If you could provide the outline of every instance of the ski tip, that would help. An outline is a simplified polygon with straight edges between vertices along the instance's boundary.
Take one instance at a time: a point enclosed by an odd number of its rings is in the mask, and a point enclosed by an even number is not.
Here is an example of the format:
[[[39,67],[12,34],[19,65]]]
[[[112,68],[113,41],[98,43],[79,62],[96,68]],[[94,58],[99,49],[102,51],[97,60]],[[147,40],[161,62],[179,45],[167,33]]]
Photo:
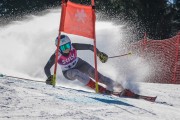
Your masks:
[[[155,102],[157,97],[158,96],[154,97],[146,96],[141,96],[140,99],[143,99],[151,102]]]
[[[157,97],[156,95],[154,98],[153,96],[151,100],[149,101],[154,102],[155,102]]]

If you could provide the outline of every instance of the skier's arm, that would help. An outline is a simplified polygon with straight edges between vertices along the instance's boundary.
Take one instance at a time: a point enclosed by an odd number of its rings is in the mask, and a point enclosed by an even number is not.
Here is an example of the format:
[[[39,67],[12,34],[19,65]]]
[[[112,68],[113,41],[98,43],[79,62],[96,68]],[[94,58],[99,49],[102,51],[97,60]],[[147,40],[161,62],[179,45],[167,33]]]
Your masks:
[[[53,65],[54,65],[55,61],[55,52],[50,58],[46,65],[45,64],[44,71],[47,77],[51,76],[51,71],[50,70]]]
[[[94,46],[90,44],[84,44],[76,43],[72,43],[72,46],[77,50],[90,50],[94,52]],[[101,53],[100,52],[96,47],[97,54]]]
[[[90,44],[82,44],[76,43],[72,43],[72,46],[77,50],[90,50],[94,52],[94,46]],[[100,51],[96,48],[97,54],[97,55],[102,63],[105,63],[108,59],[108,55],[107,55],[104,53]]]

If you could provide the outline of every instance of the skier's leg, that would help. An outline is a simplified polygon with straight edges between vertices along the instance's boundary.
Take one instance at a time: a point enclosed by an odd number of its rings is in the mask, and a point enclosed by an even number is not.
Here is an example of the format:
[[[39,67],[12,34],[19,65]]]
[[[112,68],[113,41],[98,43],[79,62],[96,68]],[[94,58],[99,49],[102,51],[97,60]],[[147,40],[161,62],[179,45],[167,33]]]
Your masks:
[[[120,84],[105,76],[98,72],[98,81],[101,83],[105,84],[107,87],[106,89],[110,91],[114,91],[113,87],[116,86],[118,86],[118,88],[121,92],[123,89],[123,88]],[[84,61],[83,60],[83,64],[77,69],[83,72],[92,78],[95,79],[95,71],[94,67],[93,67],[88,63]]]
[[[99,93],[108,94],[112,94],[113,92],[114,91],[110,91],[108,90],[104,87],[98,84]],[[87,86],[95,90],[96,90],[95,80],[94,82],[91,78],[89,82],[86,86]]]
[[[63,72],[64,76],[68,79],[70,80],[74,80],[77,79],[78,80],[86,86],[87,86],[95,90],[95,83],[89,76],[82,72],[77,69],[69,69],[71,70],[67,70],[66,72]],[[107,94],[111,92],[105,89],[107,88],[102,87],[104,86],[98,85],[99,89],[99,92],[102,93]]]

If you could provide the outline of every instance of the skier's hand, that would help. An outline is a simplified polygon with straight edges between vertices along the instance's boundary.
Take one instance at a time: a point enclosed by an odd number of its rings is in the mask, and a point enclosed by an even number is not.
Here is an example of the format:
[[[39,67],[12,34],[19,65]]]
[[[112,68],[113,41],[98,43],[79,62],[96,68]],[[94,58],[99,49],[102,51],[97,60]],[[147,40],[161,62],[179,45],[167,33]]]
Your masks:
[[[107,62],[108,58],[108,55],[102,52],[99,52],[97,56],[98,56],[101,62],[103,63]]]
[[[0,77],[4,77],[4,75],[2,74],[0,74]]]
[[[53,75],[52,75],[48,77],[46,81],[46,84],[51,85],[53,85]]]

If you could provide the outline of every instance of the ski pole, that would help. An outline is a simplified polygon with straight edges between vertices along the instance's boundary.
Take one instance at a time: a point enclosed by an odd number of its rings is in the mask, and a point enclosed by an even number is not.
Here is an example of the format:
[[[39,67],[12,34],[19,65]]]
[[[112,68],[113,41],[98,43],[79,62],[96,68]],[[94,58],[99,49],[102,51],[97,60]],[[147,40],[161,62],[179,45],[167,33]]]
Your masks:
[[[12,76],[8,76],[6,75],[0,74],[0,77],[4,77],[11,78],[19,79],[27,81],[39,82],[43,82],[44,84],[44,81],[39,81],[31,79],[24,78]]]
[[[125,56],[130,55],[132,55],[132,53],[130,52],[125,54],[115,56],[107,57],[109,58],[113,58]]]

